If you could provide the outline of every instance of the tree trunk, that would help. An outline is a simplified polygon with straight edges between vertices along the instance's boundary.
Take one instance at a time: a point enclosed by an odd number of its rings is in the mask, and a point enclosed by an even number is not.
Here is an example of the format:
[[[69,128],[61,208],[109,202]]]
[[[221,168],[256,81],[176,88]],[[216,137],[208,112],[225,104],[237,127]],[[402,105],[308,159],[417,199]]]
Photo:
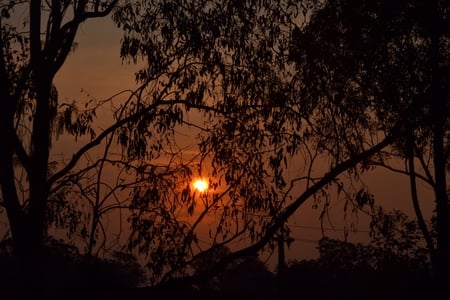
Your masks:
[[[36,110],[33,123],[33,133],[32,142],[33,152],[29,176],[30,186],[30,204],[29,208],[30,228],[30,239],[32,249],[36,254],[41,252],[43,248],[44,239],[46,227],[45,225],[48,191],[49,191],[47,178],[48,176],[48,168],[50,137],[50,113],[49,100],[50,84],[44,81],[39,83]]]
[[[413,126],[410,134],[409,134],[407,147],[409,152],[407,158],[409,169],[410,190],[412,202],[418,225],[424,237],[431,259],[432,269],[435,270],[437,266],[436,257],[436,252],[433,240],[428,229],[420,207],[419,202],[417,190],[416,177],[414,161],[415,156],[414,155],[414,139]]]
[[[17,255],[22,255],[27,248],[26,241],[26,234],[25,217],[18,196],[15,183],[14,168],[14,136],[13,115],[12,111],[14,111],[13,104],[15,103],[11,97],[2,92],[2,98],[5,102],[4,108],[0,110],[0,139],[2,142],[0,149],[0,184],[3,200],[6,210],[13,240],[13,249]]]
[[[446,290],[448,282],[450,278],[450,261],[449,257],[450,253],[449,243],[450,231],[450,214],[447,194],[446,177],[446,162],[444,142],[445,134],[445,128],[447,116],[447,95],[445,91],[447,88],[442,86],[444,79],[439,66],[441,60],[440,45],[441,30],[439,22],[438,4],[436,0],[431,4],[430,21],[430,52],[432,73],[431,92],[431,114],[433,122],[433,158],[435,182],[435,193],[437,225],[437,241],[436,254],[438,262],[437,265],[436,276],[441,289]]]

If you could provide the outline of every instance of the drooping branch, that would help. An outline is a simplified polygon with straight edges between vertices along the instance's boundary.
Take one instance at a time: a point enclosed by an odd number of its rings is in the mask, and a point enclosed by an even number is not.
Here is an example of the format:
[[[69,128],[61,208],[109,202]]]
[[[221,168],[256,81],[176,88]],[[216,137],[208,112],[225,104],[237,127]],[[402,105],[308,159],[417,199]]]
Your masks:
[[[223,111],[214,107],[205,105],[195,104],[190,103],[183,99],[176,99],[174,100],[156,101],[145,108],[135,113],[117,121],[116,123],[105,129],[94,139],[90,142],[86,144],[74,154],[72,158],[67,165],[48,179],[48,185],[50,186],[70,171],[77,163],[85,153],[97,146],[109,135],[113,133],[118,129],[123,126],[136,120],[160,106],[186,105],[186,107],[212,111],[216,113],[223,113]],[[140,89],[139,87],[138,91],[133,92],[130,98],[137,94]]]
[[[339,164],[323,176],[320,180],[315,183],[293,202],[282,211],[279,216],[269,228],[258,242],[251,246],[242,250],[238,251],[236,255],[249,254],[254,253],[264,247],[276,233],[298,209],[301,205],[318,191],[330,183],[341,174],[350,169],[355,167],[359,163],[363,161],[389,145],[395,140],[395,134],[390,134],[381,141],[381,142],[367,150]],[[238,253],[242,252],[242,254]]]
[[[432,263],[435,263],[435,249],[434,244],[426,224],[420,207],[419,202],[416,183],[416,176],[414,162],[414,156],[410,155],[408,159],[409,172],[410,188],[412,201],[418,224],[421,230],[426,242],[427,246],[429,250]]]

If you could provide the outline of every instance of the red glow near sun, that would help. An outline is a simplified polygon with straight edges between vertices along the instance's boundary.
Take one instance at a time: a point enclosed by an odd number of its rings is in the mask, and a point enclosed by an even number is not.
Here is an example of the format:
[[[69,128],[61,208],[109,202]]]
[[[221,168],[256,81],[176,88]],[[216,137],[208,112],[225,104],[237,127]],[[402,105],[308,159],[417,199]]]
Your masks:
[[[208,188],[208,182],[206,180],[202,179],[198,179],[194,181],[193,186],[197,191],[201,192],[205,192]]]

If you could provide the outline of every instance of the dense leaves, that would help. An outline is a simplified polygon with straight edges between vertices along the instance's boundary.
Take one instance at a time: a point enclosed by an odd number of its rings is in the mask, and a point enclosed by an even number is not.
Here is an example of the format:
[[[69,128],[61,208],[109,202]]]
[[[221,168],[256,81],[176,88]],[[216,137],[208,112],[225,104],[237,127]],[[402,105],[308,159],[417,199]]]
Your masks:
[[[388,1],[369,2],[361,1],[337,1],[329,3],[313,17],[305,30],[296,29],[293,33],[293,50],[291,57],[299,65],[298,81],[311,106],[331,111],[322,118],[323,125],[330,127],[330,131],[327,135],[327,147],[337,155],[354,152],[364,145],[364,136],[376,130],[390,131],[400,118],[404,118],[404,130],[409,130],[420,124],[427,126],[429,117],[430,92],[432,77],[432,66],[430,52],[430,34],[426,24],[427,16],[424,8],[429,7],[420,1],[392,3]],[[421,127],[417,140],[422,142],[430,136],[426,128]],[[443,72],[448,64],[448,50],[443,46],[442,58]],[[444,75],[439,84],[445,85]],[[363,127],[371,131],[363,133]]]

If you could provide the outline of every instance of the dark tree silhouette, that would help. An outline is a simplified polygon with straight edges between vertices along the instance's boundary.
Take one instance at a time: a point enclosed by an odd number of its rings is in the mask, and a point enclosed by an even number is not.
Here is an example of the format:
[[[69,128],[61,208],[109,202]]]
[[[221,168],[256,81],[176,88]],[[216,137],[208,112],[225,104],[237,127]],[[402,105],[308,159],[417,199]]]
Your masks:
[[[1,172],[0,181],[3,204],[7,211],[15,252],[20,256],[37,255],[42,251],[45,232],[45,219],[48,195],[51,187],[49,183],[49,153],[51,144],[53,123],[58,106],[57,92],[52,83],[56,73],[61,67],[72,49],[75,35],[80,24],[90,18],[103,17],[109,14],[118,1],[83,1],[75,3],[56,1],[46,4],[50,6],[49,14],[44,14],[41,1],[21,2],[12,1],[7,4],[2,4],[1,44],[2,58],[0,65],[1,86],[0,91],[5,106],[0,115],[1,127],[0,131],[2,143],[1,151]],[[28,185],[24,188],[28,191],[26,199],[21,199],[15,183],[15,162],[16,160],[27,174]],[[24,32],[7,22],[13,12],[28,8],[28,18],[24,25]],[[70,21],[62,20],[69,8],[73,8],[74,16]],[[46,17],[47,27],[43,29],[42,20]],[[42,33],[45,38],[43,42]]]
[[[387,166],[391,157],[399,157],[409,161],[407,169],[402,172],[410,175],[412,197],[417,217],[429,249],[437,277],[448,278],[449,242],[450,231],[446,176],[446,166],[448,162],[448,144],[445,137],[448,133],[449,67],[450,50],[448,46],[448,4],[442,1],[398,1],[394,3],[387,1],[377,1],[369,3],[362,1],[330,1],[315,15],[305,31],[295,30],[293,36],[297,50],[292,57],[298,63],[301,75],[300,82],[306,86],[307,94],[323,95],[346,110],[359,106],[360,112],[355,118],[362,118],[359,127],[390,132],[399,119],[403,120],[398,138],[389,150],[374,157],[367,164]],[[419,208],[415,181],[417,177],[426,181],[434,190],[437,238],[433,242]],[[350,150],[365,140],[361,134],[351,135],[348,131],[329,139],[334,158],[339,159],[340,139],[347,141]],[[425,171],[422,176],[416,176],[416,160]],[[330,128],[336,128],[333,117],[326,121]],[[343,130],[350,125],[346,121]]]
[[[448,86],[448,38],[446,12],[449,8],[442,2],[426,3],[422,1],[392,3],[385,1],[370,3],[354,1],[330,1],[303,11],[305,16],[292,19],[298,11],[288,3],[272,6],[269,13],[255,4],[244,2],[237,8],[234,3],[179,7],[167,1],[157,10],[140,7],[142,11],[122,24],[128,33],[124,39],[123,54],[132,58],[143,55],[149,60],[149,66],[155,61],[172,63],[169,53],[190,53],[175,62],[191,65],[191,74],[199,74],[204,77],[192,77],[193,92],[175,97],[194,97],[198,106],[217,102],[217,109],[207,116],[214,129],[202,137],[202,152],[211,155],[214,176],[221,176],[230,187],[230,201],[224,206],[241,215],[253,240],[252,245],[230,255],[230,259],[259,251],[268,244],[273,245],[274,237],[296,210],[308,199],[322,195],[328,204],[327,186],[335,184],[339,191],[343,186],[338,177],[346,172],[354,176],[392,157],[408,158],[429,155],[435,161],[425,168],[434,170],[434,178],[430,178],[436,195],[437,233],[435,275],[443,280],[447,277],[448,247],[448,200],[446,192],[445,169],[448,158],[443,132],[447,132]],[[305,175],[297,178],[285,177],[289,164],[297,158]],[[319,157],[331,159],[327,173],[315,176]],[[140,73],[144,81],[158,70],[151,66]],[[137,35],[145,27],[157,28],[155,35]],[[163,13],[163,25],[155,23],[155,13]],[[431,240],[423,221],[421,227],[426,240]],[[346,194],[357,202],[358,191]],[[214,17],[217,13],[223,15],[220,22]],[[431,255],[435,246],[428,242]],[[245,198],[242,211],[239,200]],[[155,45],[161,45],[166,52],[162,52]],[[408,173],[415,174],[410,164]],[[292,192],[298,188],[304,192]]]
[[[343,183],[343,174],[358,179],[358,175],[387,153],[410,158],[411,140],[418,150],[427,148],[434,161],[438,233],[436,255],[441,267],[448,263],[448,202],[445,183],[445,164],[448,157],[443,138],[447,130],[448,70],[448,32],[444,31],[448,7],[442,2],[401,1],[394,4],[388,1],[271,1],[99,1],[17,1],[2,5],[1,33],[0,92],[5,104],[0,113],[0,183],[3,205],[6,209],[15,253],[21,257],[36,258],[45,250],[44,244],[50,229],[60,227],[75,236],[80,235],[86,242],[86,253],[92,255],[106,247],[103,217],[117,209],[121,217],[124,207],[130,227],[127,248],[143,255],[150,270],[152,284],[180,278],[188,282],[209,278],[240,257],[252,257],[262,250],[275,249],[277,236],[289,237],[288,220],[307,200],[328,208],[334,187],[358,207],[358,191]],[[104,101],[88,102],[86,110],[79,112],[75,104],[58,104],[53,78],[71,51],[78,26],[87,19],[111,14],[115,23],[124,30],[121,52],[122,60],[132,62],[143,60],[145,66],[136,73],[137,89],[128,93],[120,93]],[[49,169],[49,154],[54,132],[87,139],[67,163]],[[230,244],[240,238],[248,238],[247,243],[190,277],[187,266],[206,253]],[[198,144],[195,157],[186,159],[176,138],[178,130],[185,130]],[[92,129],[96,114],[102,105],[115,103],[110,125],[100,131]],[[23,30],[14,28],[6,21],[20,6],[29,10],[29,21]],[[189,180],[198,175],[208,178],[211,190],[201,194],[192,190]],[[202,224],[207,224],[209,241],[205,245],[198,236]],[[117,182],[108,182],[103,176],[111,171],[118,172]],[[448,268],[438,267],[437,274],[443,279]],[[17,170],[23,170],[26,175],[17,181]],[[91,158],[94,149],[102,153]]]
[[[38,274],[46,268],[40,259],[47,250],[45,244],[52,229],[65,230],[69,239],[78,236],[86,240],[86,254],[91,255],[101,247],[106,248],[100,236],[106,236],[100,219],[110,210],[128,208],[131,227],[129,248],[138,250],[149,257],[148,265],[156,282],[168,270],[177,276],[184,274],[184,265],[194,254],[192,248],[198,244],[196,231],[201,221],[211,214],[219,218],[212,230],[212,243],[226,243],[245,233],[255,235],[260,224],[247,215],[252,209],[264,210],[256,201],[242,207],[233,207],[229,204],[245,195],[234,196],[236,179],[228,176],[225,169],[211,185],[218,186],[222,176],[228,177],[225,192],[202,196],[203,205],[197,219],[189,223],[178,218],[180,213],[187,213],[191,218],[198,210],[197,197],[186,183],[193,173],[176,154],[173,132],[174,126],[182,124],[195,128],[200,126],[184,121],[182,115],[193,109],[210,112],[209,124],[205,124],[206,132],[214,128],[214,118],[228,117],[228,111],[241,108],[232,102],[220,101],[210,104],[205,102],[208,91],[216,95],[213,85],[218,82],[214,73],[221,61],[211,64],[208,60],[219,59],[219,51],[212,51],[195,69],[187,58],[197,59],[215,47],[209,42],[218,43],[217,35],[206,40],[193,38],[195,26],[187,27],[182,23],[184,15],[168,15],[181,29],[182,34],[175,40],[163,25],[171,19],[158,18],[160,23],[139,31],[142,38],[157,33],[158,43],[140,48],[130,39],[124,38],[122,53],[124,58],[144,50],[156,56],[149,63],[149,68],[136,75],[142,86],[123,99],[112,117],[112,125],[98,132],[92,125],[101,106],[124,94],[120,93],[104,101],[93,101],[86,103],[85,110],[79,110],[76,104],[58,103],[57,90],[52,81],[72,49],[75,36],[79,25],[90,18],[105,17],[116,7],[115,21],[129,31],[128,19],[141,9],[154,9],[161,14],[175,11],[169,2],[124,2],[119,5],[118,1],[13,1],[2,5],[1,44],[3,58],[1,62],[1,92],[6,108],[2,110],[0,136],[2,140],[0,182],[2,194],[1,204],[5,207],[15,255],[21,259],[21,268],[30,275],[23,285],[32,283],[37,289],[42,282]],[[231,24],[218,24],[221,31],[233,28],[234,32],[244,29],[241,40],[256,33],[250,21],[256,5],[252,4],[248,11],[237,1],[229,7],[228,15]],[[69,161],[56,165],[50,163],[50,151],[54,135],[68,134],[86,142],[72,155]],[[260,18],[263,26],[275,20],[281,25],[286,18],[282,8],[291,8],[290,2],[267,12],[269,19]],[[117,166],[123,172],[111,186],[103,180],[103,174]],[[227,35],[229,45],[222,45],[240,51],[237,56],[244,56],[244,43],[233,44],[234,35]],[[124,200],[113,200],[113,204],[106,202],[118,195],[117,190],[130,191]],[[9,20],[24,16],[23,28],[15,28]],[[190,37],[182,48],[172,52],[170,46],[183,41],[186,36]],[[119,159],[109,150],[114,140],[119,146]],[[250,49],[262,55],[263,46],[255,42]],[[104,152],[98,159],[88,155],[96,148]],[[221,4],[217,5],[211,16],[221,15]],[[148,163],[164,157],[171,163]],[[226,83],[228,89],[240,81],[234,77],[232,82]],[[198,10],[197,4],[186,1],[186,6]],[[209,17],[198,24],[206,27],[210,21]],[[235,12],[242,14],[236,22],[232,20]],[[269,37],[276,37],[275,27]],[[262,186],[262,182],[257,182],[255,187]],[[197,15],[185,15],[192,19]],[[257,30],[262,33],[261,23]]]
[[[301,290],[303,295],[323,299],[343,298],[354,299],[407,299],[417,297],[431,297],[439,294],[433,291],[431,283],[429,269],[423,269],[423,262],[420,257],[414,257],[411,253],[412,248],[421,247],[408,238],[398,238],[395,243],[399,248],[384,247],[378,244],[355,244],[323,237],[319,242],[319,257],[313,260],[291,261],[282,277],[282,295],[286,297]],[[398,223],[393,222],[391,230],[399,229],[408,230]],[[411,247],[403,247],[407,244]]]
[[[130,16],[131,6],[125,6],[118,23],[126,29],[122,54],[130,59],[145,56],[150,65],[141,71],[139,79],[147,81],[169,65],[188,65],[190,81],[180,80],[179,87],[191,86],[190,92],[174,94],[174,99],[194,98],[197,102],[188,108],[211,105],[216,108],[204,116],[214,129],[202,135],[201,149],[206,159],[212,159],[213,175],[223,179],[230,188],[229,200],[221,207],[240,216],[253,241],[252,245],[230,255],[230,259],[259,251],[268,244],[273,245],[274,237],[296,210],[309,199],[323,196],[327,207],[329,196],[326,189],[333,184],[340,190],[344,187],[338,178],[345,173],[355,176],[376,164],[376,159],[397,156],[404,157],[410,148],[406,143],[413,133],[415,144],[423,148],[442,144],[443,136],[439,133],[432,141],[428,138],[431,128],[435,128],[430,113],[435,103],[447,104],[448,86],[445,78],[448,48],[445,43],[446,32],[429,30],[425,22],[431,19],[444,23],[446,7],[442,2],[432,4],[401,2],[393,4],[383,1],[368,4],[356,1],[323,2],[321,7],[306,2],[296,7],[288,1],[272,6],[266,3],[259,6],[252,2],[232,3],[214,3],[204,6],[193,4],[182,7],[167,1],[158,6],[140,6]],[[441,222],[448,220],[447,196],[443,197],[442,170],[445,166],[444,147],[439,146],[440,153],[429,153],[440,161],[435,163],[436,179],[442,183],[436,184],[437,202],[441,207]],[[286,173],[294,159],[299,163],[304,176],[289,178]],[[448,234],[448,226],[441,226],[441,261],[446,262],[445,238]],[[319,158],[331,159],[324,173],[316,176]],[[436,71],[434,51],[441,53],[440,71]],[[156,28],[153,34],[139,35],[143,28]],[[441,44],[433,42],[435,32],[441,32]],[[357,202],[358,191],[345,194]],[[170,60],[172,53],[180,53],[178,60]],[[420,14],[423,8],[438,15]],[[226,223],[221,222],[217,228],[221,230]]]

